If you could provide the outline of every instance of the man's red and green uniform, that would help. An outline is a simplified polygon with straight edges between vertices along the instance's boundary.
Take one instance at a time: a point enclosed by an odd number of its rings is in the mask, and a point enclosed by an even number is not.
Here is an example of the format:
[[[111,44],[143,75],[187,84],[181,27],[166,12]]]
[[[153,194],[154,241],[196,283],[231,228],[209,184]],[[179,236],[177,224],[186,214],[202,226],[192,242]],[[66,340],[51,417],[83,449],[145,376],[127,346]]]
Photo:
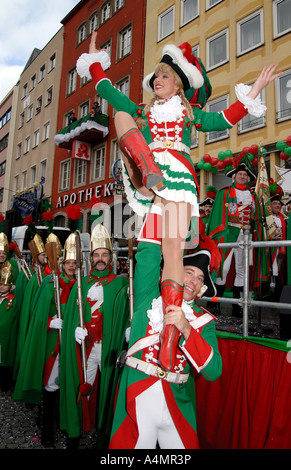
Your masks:
[[[217,344],[214,322],[214,317],[203,309],[192,303],[193,314],[197,317],[193,325],[199,323],[199,328],[192,327],[191,334],[184,346],[184,337],[180,338],[175,367],[176,373],[181,374],[189,374],[187,382],[181,384],[169,382],[126,365],[123,369],[119,387],[112,429],[110,445],[110,449],[134,449],[139,436],[135,402],[136,397],[158,380],[161,380],[168,407],[178,432],[185,448],[199,448],[196,425],[195,394],[194,378],[195,370],[201,373],[207,380],[214,381],[220,376],[222,364]],[[153,299],[157,299],[160,295],[160,288],[159,284],[161,253],[160,246],[153,243],[139,242],[136,260],[134,285],[135,299],[135,304],[129,343],[128,356],[138,359],[144,362],[156,364],[159,351],[159,333],[155,332],[149,322],[147,311],[151,308]]]

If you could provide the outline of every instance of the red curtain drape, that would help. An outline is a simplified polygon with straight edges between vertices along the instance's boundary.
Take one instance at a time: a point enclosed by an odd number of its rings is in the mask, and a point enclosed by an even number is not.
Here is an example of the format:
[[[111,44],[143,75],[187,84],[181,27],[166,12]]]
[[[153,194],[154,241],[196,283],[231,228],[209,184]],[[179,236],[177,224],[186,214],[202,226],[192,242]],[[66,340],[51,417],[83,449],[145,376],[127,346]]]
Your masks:
[[[287,352],[252,343],[247,340],[227,339],[218,338],[219,349],[223,360],[223,371],[221,377],[215,382],[208,382],[203,376],[199,376],[196,381],[197,421],[197,430],[201,449],[291,449],[291,364],[287,359]]]

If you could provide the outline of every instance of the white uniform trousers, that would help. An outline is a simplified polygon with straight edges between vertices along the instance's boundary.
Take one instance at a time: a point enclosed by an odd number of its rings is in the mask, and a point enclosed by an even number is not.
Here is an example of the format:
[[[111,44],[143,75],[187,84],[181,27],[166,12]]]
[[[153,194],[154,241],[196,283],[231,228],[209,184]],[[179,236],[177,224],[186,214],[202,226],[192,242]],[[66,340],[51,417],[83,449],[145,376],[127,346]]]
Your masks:
[[[139,437],[135,449],[155,449],[158,442],[161,449],[183,449],[185,448],[177,431],[167,405],[162,386],[161,380],[160,379],[136,398],[136,414],[139,433]]]

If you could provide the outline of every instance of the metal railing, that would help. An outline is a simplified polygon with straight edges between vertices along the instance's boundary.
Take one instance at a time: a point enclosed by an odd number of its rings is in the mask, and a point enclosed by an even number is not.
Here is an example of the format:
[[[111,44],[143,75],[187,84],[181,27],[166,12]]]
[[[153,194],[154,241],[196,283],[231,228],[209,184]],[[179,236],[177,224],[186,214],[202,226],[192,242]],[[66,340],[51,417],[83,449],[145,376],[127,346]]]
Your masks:
[[[239,247],[243,249],[244,253],[244,276],[243,295],[240,299],[235,298],[217,297],[211,298],[204,295],[202,301],[210,302],[232,304],[239,304],[243,310],[243,336],[248,336],[249,328],[248,324],[249,316],[249,309],[252,307],[270,307],[276,309],[290,310],[291,314],[291,303],[277,303],[268,301],[256,300],[251,298],[252,292],[249,291],[249,250],[256,248],[263,248],[281,246],[286,247],[291,245],[291,240],[275,241],[252,241],[252,237],[247,229],[244,233],[243,242],[227,243],[219,243],[218,248],[230,248]],[[116,271],[117,261],[118,255],[124,254],[127,258],[128,252],[128,247],[120,247],[118,241],[114,240],[112,245],[113,253],[113,266],[115,273]],[[89,250],[83,250],[83,256],[86,266],[83,274],[87,275],[90,269],[89,262]],[[29,250],[24,250],[23,255],[28,262],[30,261],[30,254]]]
[[[263,248],[281,246],[288,247],[286,246],[291,246],[291,240],[275,241],[252,241],[249,231],[245,230],[242,242],[230,243],[219,243],[218,248],[230,248],[239,247],[243,249],[244,255],[244,275],[243,296],[238,299],[233,298],[217,297],[213,298],[215,302],[223,303],[238,304],[243,307],[243,336],[248,336],[249,329],[248,325],[249,315],[249,308],[253,306],[260,307],[271,307],[277,309],[286,309],[291,311],[291,304],[282,302],[278,303],[259,300],[255,300],[251,298],[251,293],[249,290],[249,251],[253,248]],[[209,301],[214,301],[210,297],[203,296],[203,300]]]

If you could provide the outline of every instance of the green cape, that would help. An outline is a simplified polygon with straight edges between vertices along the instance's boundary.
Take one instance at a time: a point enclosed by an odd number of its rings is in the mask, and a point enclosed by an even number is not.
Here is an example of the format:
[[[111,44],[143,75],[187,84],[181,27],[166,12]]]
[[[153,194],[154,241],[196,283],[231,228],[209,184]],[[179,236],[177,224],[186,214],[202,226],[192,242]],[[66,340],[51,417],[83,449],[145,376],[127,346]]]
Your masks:
[[[104,293],[104,301],[100,309],[103,314],[103,325],[102,358],[100,380],[98,384],[97,426],[109,436],[112,420],[115,392],[120,371],[116,366],[116,362],[121,352],[125,347],[125,331],[129,323],[128,280],[123,277],[116,277],[110,282],[106,284],[106,276],[103,283]],[[60,375],[61,388],[60,393],[60,423],[61,429],[66,430],[70,437],[79,437],[83,429],[83,420],[82,399],[78,405],[76,401],[79,385],[83,381],[79,374],[78,365],[78,358],[80,358],[80,348],[75,339],[75,330],[79,325],[79,313],[77,305],[77,284],[72,290],[65,312],[62,334],[62,341]],[[93,280],[88,282],[89,277],[84,277],[82,281],[82,287],[84,322],[91,321],[91,310],[90,305],[86,300],[88,290],[97,281]],[[105,276],[107,272],[101,273],[94,271],[95,276]]]
[[[14,378],[17,378],[22,352],[24,347],[29,326],[31,316],[37,297],[38,289],[44,286],[43,282],[42,282],[40,286],[38,285],[37,276],[35,272],[31,278],[28,282],[24,291],[22,304],[20,308],[19,328],[17,344],[15,363],[14,370]],[[52,279],[50,277],[46,276],[42,273],[43,281]]]
[[[43,373],[45,364],[48,358],[54,350],[57,343],[58,333],[58,329],[52,329],[48,331],[48,319],[56,315],[55,297],[54,299],[55,292],[54,283],[48,275],[43,281],[38,290],[31,316],[26,339],[20,361],[20,365],[14,392],[13,398],[26,403],[41,404],[43,385]],[[68,281],[61,275],[66,283]]]
[[[17,302],[14,297],[8,309],[8,300],[4,298],[0,305],[0,337],[1,357],[0,366],[14,366],[17,337],[18,329],[18,313]]]

